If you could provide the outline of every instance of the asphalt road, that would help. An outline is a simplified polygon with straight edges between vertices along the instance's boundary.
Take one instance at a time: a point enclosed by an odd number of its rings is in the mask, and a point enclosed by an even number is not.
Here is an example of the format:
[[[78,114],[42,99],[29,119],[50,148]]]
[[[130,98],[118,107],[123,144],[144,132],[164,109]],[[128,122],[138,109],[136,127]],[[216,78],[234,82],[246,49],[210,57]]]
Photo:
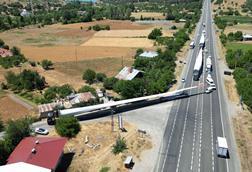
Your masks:
[[[205,172],[214,171],[223,172],[228,171],[240,171],[239,164],[239,160],[237,154],[233,148],[235,144],[230,125],[229,117],[226,108],[226,101],[223,97],[223,86],[218,69],[215,34],[213,27],[210,0],[206,0],[203,5],[202,16],[197,26],[194,39],[195,41],[196,47],[187,54],[188,64],[184,72],[184,76],[186,79],[186,83],[182,84],[182,87],[188,87],[198,85],[202,85],[197,90],[198,95],[189,97],[189,98],[176,101],[170,113],[166,128],[164,132],[162,148],[160,150],[160,156],[157,165],[156,171],[169,172],[176,172],[201,171]],[[199,81],[193,81],[193,69],[199,50],[199,40],[203,30],[206,30],[206,42],[204,54],[204,65],[206,57],[211,56],[213,67],[212,77],[216,84],[217,90],[209,94],[204,94],[204,91],[207,86],[205,79],[207,75],[204,67]],[[226,159],[218,158],[216,154],[216,142],[217,136],[226,137],[230,148],[230,159]],[[202,24],[205,23],[205,28]]]

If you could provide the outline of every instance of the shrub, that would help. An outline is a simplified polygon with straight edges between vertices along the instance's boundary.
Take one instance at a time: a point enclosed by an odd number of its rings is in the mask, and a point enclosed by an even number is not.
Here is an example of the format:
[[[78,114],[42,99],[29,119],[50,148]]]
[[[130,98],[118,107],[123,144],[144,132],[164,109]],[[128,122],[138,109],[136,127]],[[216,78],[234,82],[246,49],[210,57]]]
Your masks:
[[[45,59],[46,60],[42,60],[41,64],[43,69],[47,70],[51,68],[53,64],[52,61]]]
[[[176,30],[178,28],[174,25],[172,26],[171,27],[172,30]]]
[[[109,172],[110,168],[111,167],[102,167],[99,172]]]
[[[113,89],[114,86],[118,80],[118,79],[113,77],[111,78],[107,78],[105,79],[103,84],[104,88],[109,89],[109,90]]]
[[[114,154],[118,154],[122,152],[126,149],[127,149],[127,147],[125,139],[123,138],[118,137],[115,144],[113,145],[112,150],[112,151]]]
[[[102,82],[108,77],[103,73],[97,73],[96,76],[96,80]]]
[[[79,132],[81,128],[81,127],[78,120],[75,117],[71,116],[64,116],[66,117],[61,117],[58,119],[57,119],[56,123],[55,128],[57,132],[60,136],[71,138],[76,136]]]
[[[86,80],[88,82],[86,83],[92,84],[94,82],[96,75],[95,71],[91,70],[92,69],[87,69],[83,74],[83,78],[82,76],[83,80]]]
[[[154,39],[152,40],[158,39],[156,38],[162,36],[162,32],[161,29],[155,28],[155,30],[154,28],[148,36],[148,39]]]
[[[0,131],[1,133],[4,129],[4,124],[0,115]]]
[[[95,96],[97,96],[96,90],[92,87],[87,85],[86,85],[82,87],[77,91],[80,93],[86,92],[90,92]]]

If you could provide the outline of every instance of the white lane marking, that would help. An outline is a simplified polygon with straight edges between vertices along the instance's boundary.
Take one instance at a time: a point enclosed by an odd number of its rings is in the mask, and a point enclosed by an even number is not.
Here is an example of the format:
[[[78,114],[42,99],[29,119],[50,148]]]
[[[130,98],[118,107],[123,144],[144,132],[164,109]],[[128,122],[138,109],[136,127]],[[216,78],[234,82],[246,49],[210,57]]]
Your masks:
[[[178,107],[175,114],[175,118],[174,119],[172,128],[171,133],[169,138],[167,147],[164,161],[162,168],[162,171],[164,171],[164,168],[167,157],[170,144],[172,136],[173,136],[173,134],[176,122],[177,116],[181,102],[181,101],[180,99]]]
[[[218,84],[217,83],[218,96],[220,107],[220,114],[222,127],[223,135],[225,138],[225,133],[223,121],[222,116],[223,116],[222,112],[222,108],[220,96],[220,90],[219,86],[221,86],[221,83],[220,85]],[[214,49],[213,48],[215,62],[216,74],[217,79],[216,82],[219,83],[219,76],[217,75],[221,74],[219,72],[218,66],[216,62],[217,62],[217,58],[216,45]],[[213,41],[214,39],[213,43],[216,43],[215,36],[213,36],[214,34],[214,30],[212,25],[211,24],[212,36]],[[229,164],[227,158],[226,160],[226,164],[227,172],[229,172]],[[210,10],[210,19],[212,22],[212,15]],[[215,45],[217,44],[212,44]],[[211,7],[211,4],[210,5]]]
[[[179,155],[176,169],[176,172],[178,172],[179,167],[180,163],[181,154],[183,146],[184,138],[185,130],[187,121],[189,106],[191,98],[190,97],[187,103],[187,106],[185,119],[183,129],[182,137],[180,145]],[[191,81],[191,87],[193,85],[193,81]],[[190,92],[191,94],[191,91]]]
[[[213,116],[212,112],[213,114],[212,109],[212,94],[210,94],[210,116],[211,114],[210,118],[211,117],[210,121],[211,129],[211,142],[212,156],[212,171],[214,172],[214,149],[213,134]]]
[[[172,130],[169,138],[168,145],[166,149],[165,157],[163,163],[161,171],[164,171],[164,168],[165,164],[168,154],[170,144],[173,133],[173,132],[175,125],[178,112],[179,107],[181,103],[181,100],[179,100],[179,105],[178,107],[175,115],[176,115],[174,120]],[[187,70],[185,79],[186,78],[188,78],[189,70],[191,65],[192,59],[192,55],[194,54],[189,52],[189,54],[187,58],[190,58],[189,62],[189,66],[187,66]],[[201,27],[200,27],[202,20],[203,17],[201,15],[200,21],[197,26],[196,28],[196,32],[194,33],[199,33],[199,31]],[[196,34],[194,37],[194,40],[196,40]],[[183,86],[184,89],[185,85],[185,83]],[[198,41],[199,43],[199,40]],[[159,169],[159,166],[158,167]]]

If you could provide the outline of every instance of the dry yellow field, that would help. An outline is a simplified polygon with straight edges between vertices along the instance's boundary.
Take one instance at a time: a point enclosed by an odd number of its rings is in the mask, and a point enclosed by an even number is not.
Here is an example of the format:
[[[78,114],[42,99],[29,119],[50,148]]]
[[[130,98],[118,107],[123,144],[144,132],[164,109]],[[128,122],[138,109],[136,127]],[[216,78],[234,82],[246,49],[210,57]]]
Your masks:
[[[239,25],[229,26],[226,27],[224,32],[226,33],[224,34],[227,34],[231,32],[242,31],[243,33],[252,34],[252,24],[237,24]]]
[[[131,12],[131,17],[135,17],[136,19],[140,19],[142,15],[143,18],[148,18],[150,17],[156,19],[165,19],[166,17],[167,16],[163,16],[163,13],[153,12],[136,12],[138,13],[134,12],[132,14]]]
[[[148,36],[152,30],[153,29],[148,29],[144,30],[114,30],[104,31],[100,31],[94,34],[94,37],[112,37],[125,38],[148,37]],[[163,36],[165,36],[172,37],[174,32],[176,32],[173,30],[162,30]]]
[[[88,41],[81,45],[81,46],[86,47],[98,46],[105,47],[125,47],[138,48],[142,47],[143,48],[149,48],[153,47],[154,42],[153,41],[146,38],[106,38],[95,37],[88,40]]]

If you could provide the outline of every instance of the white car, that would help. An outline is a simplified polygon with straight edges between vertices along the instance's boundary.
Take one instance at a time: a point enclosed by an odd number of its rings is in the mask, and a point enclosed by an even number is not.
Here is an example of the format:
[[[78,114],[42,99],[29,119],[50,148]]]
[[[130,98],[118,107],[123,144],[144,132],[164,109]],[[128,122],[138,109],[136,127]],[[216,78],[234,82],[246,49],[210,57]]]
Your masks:
[[[182,78],[181,82],[184,83],[185,82],[185,78]]]
[[[213,89],[211,90],[216,90],[216,88],[215,84],[210,84],[209,88]]]
[[[205,91],[205,93],[209,93],[216,89],[215,87],[210,87],[212,86],[208,87]]]
[[[35,128],[35,133],[38,134],[45,135],[49,134],[49,131],[47,129],[41,128]]]

